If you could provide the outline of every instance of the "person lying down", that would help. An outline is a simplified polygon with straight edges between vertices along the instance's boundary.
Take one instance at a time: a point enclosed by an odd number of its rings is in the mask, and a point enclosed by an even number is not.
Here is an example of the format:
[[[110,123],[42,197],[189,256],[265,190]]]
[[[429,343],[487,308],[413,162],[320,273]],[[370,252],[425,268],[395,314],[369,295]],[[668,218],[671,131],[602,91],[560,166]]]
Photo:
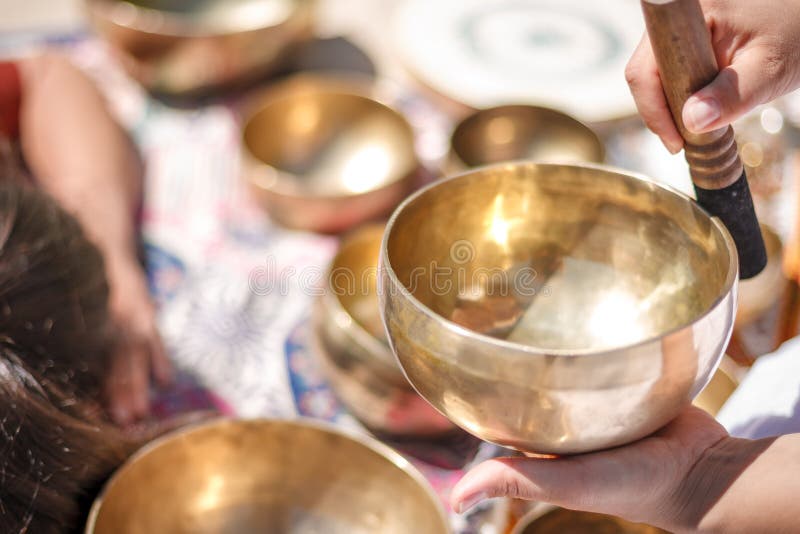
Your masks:
[[[113,121],[98,91],[86,77],[62,57],[48,55],[12,62],[0,62],[0,532],[42,534],[81,531],[93,498],[110,473],[138,447],[158,432],[148,425],[136,432],[116,425],[128,426],[148,416],[150,376],[165,384],[172,372],[155,325],[155,312],[137,254],[136,215],[141,194],[142,164],[124,131]]]

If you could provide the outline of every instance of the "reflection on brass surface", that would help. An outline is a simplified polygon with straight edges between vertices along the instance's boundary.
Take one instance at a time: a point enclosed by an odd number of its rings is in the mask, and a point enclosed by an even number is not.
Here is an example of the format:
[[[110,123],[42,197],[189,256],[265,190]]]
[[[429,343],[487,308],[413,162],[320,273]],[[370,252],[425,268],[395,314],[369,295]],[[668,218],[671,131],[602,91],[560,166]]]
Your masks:
[[[112,478],[94,504],[86,529],[87,534],[167,533],[174,534],[232,533],[321,534],[406,534],[410,527],[421,534],[445,534],[450,531],[438,499],[420,473],[396,452],[366,436],[350,435],[320,423],[308,421],[223,420],[175,432],[148,445],[127,462]]]
[[[433,184],[405,200],[389,221],[381,251],[381,308],[397,358],[415,389],[452,421],[482,439],[527,452],[564,454],[584,452],[620,445],[645,436],[667,423],[701,390],[717,366],[731,332],[735,309],[737,258],[728,231],[685,196],[647,180],[601,167],[519,163],[490,167]],[[482,309],[484,328],[454,321],[474,307]],[[511,300],[522,312],[509,312],[510,304],[488,304],[498,298]]]
[[[736,326],[740,327],[751,323],[759,318],[777,303],[786,288],[786,278],[782,270],[783,256],[783,246],[780,238],[774,230],[762,224],[761,228],[767,252],[768,260],[767,264],[763,271],[757,276],[747,280],[740,281],[739,286],[738,298],[739,304],[736,316]]]
[[[596,133],[584,124],[568,115],[552,109],[523,105],[508,105],[478,111],[470,115],[459,123],[451,137],[451,168],[455,170],[514,160],[530,160],[567,162],[602,162],[605,154],[604,146]]]
[[[327,287],[316,303],[313,315],[314,333],[316,348],[331,385],[352,414],[373,430],[396,436],[432,436],[454,431],[458,429],[418,395],[405,378],[390,350],[380,318],[377,290],[377,265],[384,225],[365,226],[345,239],[329,270]]]
[[[398,112],[362,94],[359,87],[332,79],[300,76],[270,91],[257,101],[243,128],[244,160],[246,177],[273,218],[290,227],[322,231],[340,231],[389,211],[408,193],[418,166],[411,127]]]
[[[116,50],[129,74],[147,88],[158,93],[173,95],[199,94],[222,86],[265,74],[281,66],[293,46],[311,37],[314,0],[131,0],[86,0],[89,18],[95,28]]]
[[[514,534],[654,534],[667,533],[659,528],[639,523],[633,523],[613,516],[602,514],[576,511],[558,508],[539,516],[535,516],[531,519],[524,519],[518,527],[514,529]]]

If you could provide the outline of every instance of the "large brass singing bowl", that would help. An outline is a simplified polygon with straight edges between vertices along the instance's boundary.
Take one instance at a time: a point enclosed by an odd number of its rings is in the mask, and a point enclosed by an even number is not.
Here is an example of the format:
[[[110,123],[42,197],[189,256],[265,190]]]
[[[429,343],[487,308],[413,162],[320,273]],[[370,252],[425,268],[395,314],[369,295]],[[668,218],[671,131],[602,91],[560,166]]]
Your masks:
[[[527,105],[507,105],[476,111],[464,119],[455,127],[450,140],[449,168],[454,171],[462,171],[468,168],[514,160],[526,159],[566,163],[603,162],[605,155],[603,143],[593,130],[578,120],[557,110]]]
[[[389,221],[381,248],[380,292],[383,316],[394,351],[407,377],[420,394],[455,423],[484,440],[530,453],[577,454],[620,445],[646,436],[670,421],[705,385],[716,368],[730,336],[735,310],[738,264],[735,248],[726,229],[687,197],[647,179],[596,166],[514,163],[482,169],[432,184],[406,199]]]
[[[168,95],[193,95],[215,90],[228,84],[248,81],[277,69],[283,65],[291,48],[311,37],[315,0],[85,0],[90,21],[98,32],[112,45],[129,74],[149,90]]]
[[[414,136],[411,127],[399,113],[368,96],[368,90],[360,85],[327,78],[300,76],[269,91],[255,101],[243,127],[243,158],[244,172],[256,195],[273,218],[287,227],[326,232],[338,232],[390,212],[410,191],[419,166],[414,146]]]
[[[372,430],[394,436],[426,436],[439,435],[453,431],[456,427],[416,393],[405,378],[390,350],[380,318],[377,290],[377,265],[384,225],[374,224],[361,228],[345,238],[329,269],[325,291],[316,301],[313,312],[314,342],[317,353],[332,387],[351,413]]]
[[[347,434],[323,424],[309,421],[223,420],[177,432],[155,441],[133,456],[111,479],[93,505],[86,529],[86,534],[215,534],[223,532],[242,534],[258,533],[291,534],[406,534],[410,529],[421,534],[445,534],[450,531],[441,504],[421,474],[396,452],[370,438]]]

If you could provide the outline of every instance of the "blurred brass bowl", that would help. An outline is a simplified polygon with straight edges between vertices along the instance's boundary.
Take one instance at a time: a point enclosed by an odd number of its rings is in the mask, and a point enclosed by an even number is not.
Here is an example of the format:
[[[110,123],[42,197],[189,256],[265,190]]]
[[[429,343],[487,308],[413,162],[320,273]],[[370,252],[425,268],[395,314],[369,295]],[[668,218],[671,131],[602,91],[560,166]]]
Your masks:
[[[719,362],[731,332],[735,310],[738,257],[726,228],[684,195],[644,178],[597,166],[513,163],[481,169],[433,184],[408,197],[389,220],[382,246],[379,271],[381,307],[392,346],[407,377],[418,392],[452,421],[482,439],[526,452],[562,454],[579,453],[621,445],[648,435],[674,418],[707,383]]]
[[[396,452],[366,436],[345,433],[318,422],[262,420],[240,421],[223,420],[179,431],[157,440],[139,451],[114,474],[92,507],[86,530],[86,534],[181,533],[281,533],[370,534],[375,532],[405,534],[413,524],[417,532],[429,534],[448,533],[449,529],[441,504],[421,474]]]
[[[768,262],[765,268],[759,275],[747,280],[739,281],[738,306],[735,325],[739,327],[752,323],[760,317],[779,301],[785,290],[787,281],[782,269],[783,257],[783,246],[780,238],[774,230],[762,223],[761,228],[768,256]]]
[[[602,163],[606,154],[603,143],[595,132],[585,124],[566,114],[552,109],[526,105],[507,105],[477,111],[462,120],[453,131],[450,142],[450,171],[462,171],[469,168],[515,160],[534,160],[566,163],[587,162]]]
[[[265,75],[282,66],[290,49],[299,43],[311,38],[315,0],[86,0],[89,19],[96,30],[113,46],[130,75],[151,91],[169,95],[185,95],[200,94],[228,85]]]
[[[243,126],[244,172],[260,200],[273,218],[287,227],[324,232],[343,231],[365,221],[388,213],[410,191],[419,166],[414,147],[414,137],[411,127],[399,113],[366,95],[367,91],[356,85],[332,79],[300,76],[270,91],[257,100]]]
[[[609,515],[571,510],[559,508],[546,507],[544,513],[538,509],[523,518],[513,530],[511,534],[659,534],[666,533],[666,531],[646,524],[634,523]]]
[[[737,379],[731,374],[720,366],[716,371],[707,385],[693,401],[694,405],[704,410],[710,414],[716,416],[724,404],[737,388],[739,383]]]
[[[374,224],[361,228],[344,239],[328,273],[326,290],[316,301],[313,313],[314,341],[326,374],[338,397],[353,415],[373,431],[396,436],[431,436],[453,431],[456,427],[417,394],[405,378],[389,348],[381,321],[377,293],[377,266],[384,225]]]

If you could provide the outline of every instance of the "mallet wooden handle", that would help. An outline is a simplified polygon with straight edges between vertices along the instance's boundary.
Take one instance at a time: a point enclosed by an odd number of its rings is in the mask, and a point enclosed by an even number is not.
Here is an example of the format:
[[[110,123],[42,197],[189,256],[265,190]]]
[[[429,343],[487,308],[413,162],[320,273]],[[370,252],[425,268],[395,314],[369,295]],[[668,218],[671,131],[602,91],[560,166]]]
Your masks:
[[[759,273],[766,264],[766,252],[741,161],[739,157],[732,128],[728,126],[708,133],[696,134],[687,130],[682,119],[682,109],[690,96],[714,80],[719,73],[709,31],[698,0],[641,0],[647,29],[658,67],[663,87],[674,121],[685,141],[685,153],[699,202],[707,211],[721,219],[730,232],[736,244],[739,256],[741,278],[749,278]]]

